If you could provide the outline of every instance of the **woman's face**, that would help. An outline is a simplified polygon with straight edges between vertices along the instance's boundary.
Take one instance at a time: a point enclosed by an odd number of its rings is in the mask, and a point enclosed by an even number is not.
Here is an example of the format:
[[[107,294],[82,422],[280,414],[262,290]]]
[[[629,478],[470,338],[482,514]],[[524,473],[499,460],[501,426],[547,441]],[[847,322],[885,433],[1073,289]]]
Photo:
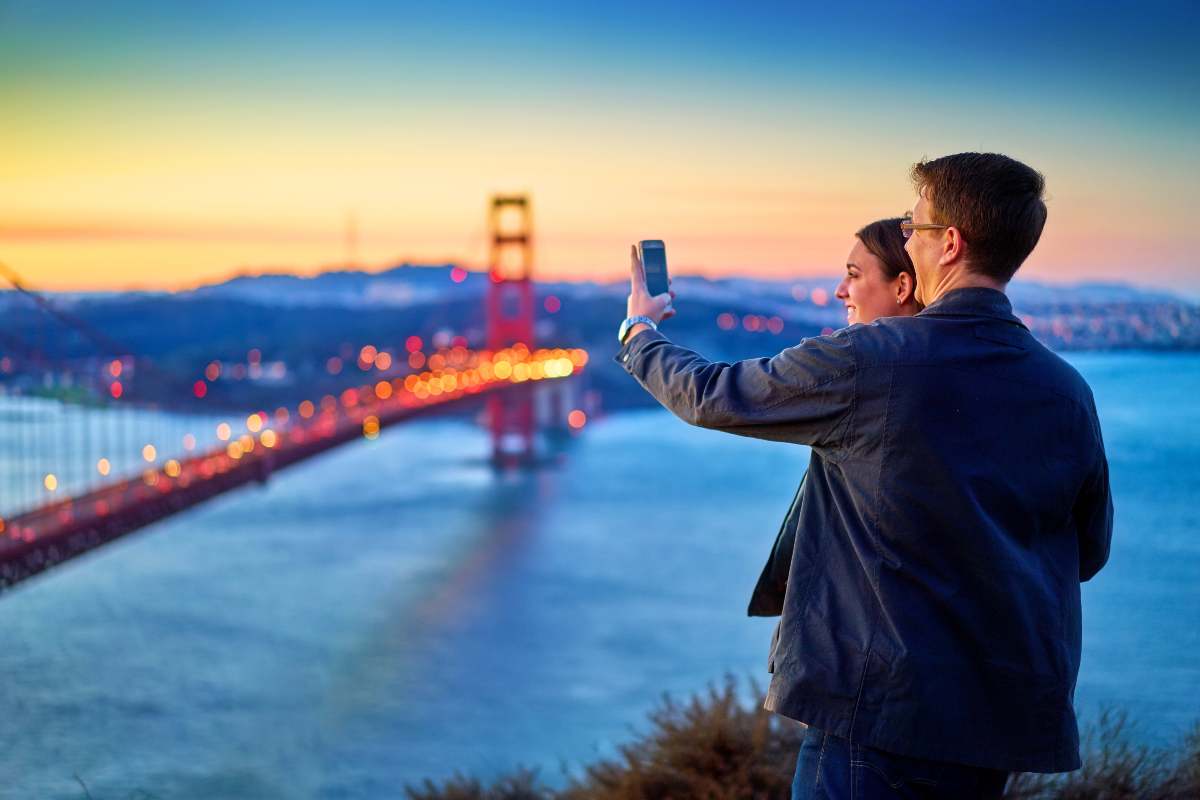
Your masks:
[[[880,317],[904,315],[916,312],[910,309],[912,293],[908,276],[903,273],[894,280],[887,280],[882,262],[869,251],[861,241],[856,242],[848,257],[846,275],[837,288],[835,295],[846,304],[848,324],[869,323]]]

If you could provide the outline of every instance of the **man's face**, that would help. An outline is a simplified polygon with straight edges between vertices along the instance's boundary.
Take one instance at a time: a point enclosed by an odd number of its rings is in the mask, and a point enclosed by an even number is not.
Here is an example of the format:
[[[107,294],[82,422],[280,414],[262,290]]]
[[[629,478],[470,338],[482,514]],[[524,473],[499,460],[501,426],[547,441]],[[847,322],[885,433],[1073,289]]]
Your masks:
[[[912,235],[906,240],[905,247],[913,263],[917,280],[915,295],[918,301],[925,305],[930,303],[936,289],[939,278],[939,263],[942,253],[941,231],[933,230],[911,231]],[[923,189],[913,211],[912,222],[917,223],[932,223],[931,207]]]

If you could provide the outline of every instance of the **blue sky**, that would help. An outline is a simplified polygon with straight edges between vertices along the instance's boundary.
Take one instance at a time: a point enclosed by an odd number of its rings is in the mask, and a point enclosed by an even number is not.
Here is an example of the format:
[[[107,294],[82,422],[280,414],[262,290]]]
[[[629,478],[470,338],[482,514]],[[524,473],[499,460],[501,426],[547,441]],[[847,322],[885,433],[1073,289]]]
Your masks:
[[[542,270],[559,277],[608,274],[610,257],[629,236],[669,236],[686,265],[708,273],[835,273],[848,237],[860,223],[911,204],[904,175],[914,159],[973,148],[1005,151],[1046,172],[1051,192],[1051,229],[1028,269],[1040,278],[1116,280],[1135,271],[1142,282],[1200,284],[1200,239],[1191,220],[1200,180],[1200,4],[936,3],[907,7],[892,4],[562,3],[298,3],[0,2],[0,101],[9,112],[0,132],[0,253],[46,283],[64,285],[187,285],[244,268],[320,269],[342,258],[345,218],[356,214],[369,267],[403,257],[479,261],[482,211],[487,191],[525,189],[537,197]]]

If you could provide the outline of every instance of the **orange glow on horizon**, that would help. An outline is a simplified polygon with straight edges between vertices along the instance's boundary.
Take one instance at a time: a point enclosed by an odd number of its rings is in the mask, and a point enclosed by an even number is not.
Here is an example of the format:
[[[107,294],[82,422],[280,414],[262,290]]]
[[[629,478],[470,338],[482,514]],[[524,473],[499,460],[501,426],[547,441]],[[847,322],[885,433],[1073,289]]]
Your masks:
[[[229,173],[194,172],[182,167],[153,176],[132,160],[99,177],[62,173],[51,161],[21,179],[0,177],[0,246],[0,257],[37,289],[66,290],[190,289],[244,275],[292,274],[306,277],[344,268],[376,273],[401,263],[454,263],[482,273],[489,257],[483,230],[488,194],[497,184],[482,152],[469,158],[478,173],[422,168],[416,174],[421,188],[400,198],[383,190],[389,181],[405,183],[411,167],[400,167],[381,151],[379,169],[308,171],[289,163],[266,175],[245,162]],[[799,279],[840,275],[857,229],[869,221],[910,210],[914,199],[905,178],[907,166],[922,153],[896,154],[895,163],[862,166],[851,153],[833,150],[828,166],[800,168],[808,156],[792,155],[793,163],[754,162],[746,177],[729,175],[732,164],[713,163],[712,174],[698,178],[683,168],[628,163],[621,174],[644,174],[631,186],[607,178],[604,158],[570,176],[554,177],[527,187],[534,199],[536,280],[577,282],[626,280],[630,244],[651,235],[666,240],[671,274]],[[1019,276],[1034,280],[1131,279],[1134,265],[1152,266],[1161,274],[1194,272],[1199,241],[1182,211],[1157,207],[1172,200],[1172,195],[1139,197],[1132,205],[1106,179],[1063,168],[1048,174],[1051,216],[1043,240]],[[326,196],[356,197],[370,210],[357,215],[355,252],[347,252],[343,209],[296,199]],[[106,208],[111,221],[89,221]]]
[[[186,245],[62,246],[48,243],[12,245],[0,226],[0,250],[6,262],[21,274],[30,288],[52,291],[92,291],[189,290],[245,276],[290,275],[305,277],[351,268],[374,274],[404,263],[461,263],[473,271],[483,271],[457,253],[432,250],[430,254],[400,255],[347,264],[329,259],[320,262],[302,248],[199,248]],[[1193,263],[1199,243],[1189,237],[1107,236],[1096,237],[1049,227],[1036,250],[1017,275],[1017,279],[1056,283],[1098,281],[1169,284],[1180,278],[1195,284],[1200,276]],[[672,275],[710,278],[742,277],[772,280],[799,280],[837,277],[844,269],[844,260],[853,242],[850,234],[824,237],[726,237],[719,239],[667,236]],[[543,247],[538,251],[544,258],[535,271],[535,280],[608,283],[628,280],[628,244],[636,234],[625,237],[611,236],[611,244]],[[1158,272],[1130,269],[1133,264],[1152,265]],[[847,220],[847,230],[859,223]]]

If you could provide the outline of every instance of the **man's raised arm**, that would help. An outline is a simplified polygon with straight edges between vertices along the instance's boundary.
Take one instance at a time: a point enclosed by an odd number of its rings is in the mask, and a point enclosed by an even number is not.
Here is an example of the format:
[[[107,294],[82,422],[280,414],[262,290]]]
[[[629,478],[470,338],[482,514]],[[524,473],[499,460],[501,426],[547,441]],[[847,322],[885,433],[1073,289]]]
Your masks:
[[[732,364],[709,361],[694,351],[675,345],[647,324],[634,325],[616,360],[664,406],[689,424],[752,437],[819,446],[835,444],[843,434],[853,407],[855,364],[852,341],[845,333],[808,339],[774,357],[748,360]],[[628,317],[647,317],[656,322],[674,315],[668,295],[649,296],[635,248],[631,273],[632,289],[628,305]]]

